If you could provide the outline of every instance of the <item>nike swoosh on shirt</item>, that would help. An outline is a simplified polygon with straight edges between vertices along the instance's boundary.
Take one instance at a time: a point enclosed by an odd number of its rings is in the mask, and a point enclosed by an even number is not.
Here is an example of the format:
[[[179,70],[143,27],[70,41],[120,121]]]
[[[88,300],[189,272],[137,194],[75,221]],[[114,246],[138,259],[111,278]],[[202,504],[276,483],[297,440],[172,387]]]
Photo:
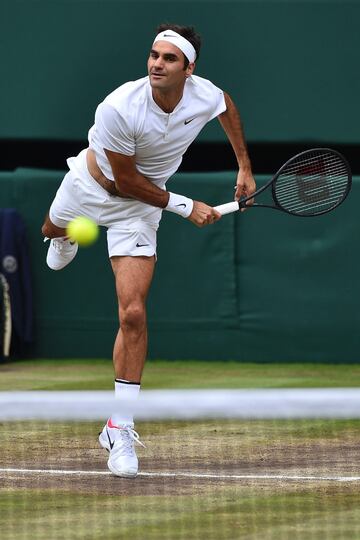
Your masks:
[[[136,246],[137,247],[142,247],[149,246],[149,244],[141,244],[137,243]]]
[[[188,120],[185,120],[184,123],[184,125],[186,125],[193,121],[195,118],[195,117]]]

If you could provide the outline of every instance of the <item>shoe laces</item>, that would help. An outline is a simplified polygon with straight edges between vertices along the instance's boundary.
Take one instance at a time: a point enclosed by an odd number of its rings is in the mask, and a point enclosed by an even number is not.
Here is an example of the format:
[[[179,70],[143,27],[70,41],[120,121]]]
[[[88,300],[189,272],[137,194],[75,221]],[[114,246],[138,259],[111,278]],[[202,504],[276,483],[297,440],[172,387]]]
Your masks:
[[[63,248],[64,239],[56,238],[51,239],[48,237],[44,237],[44,238],[43,242],[46,243],[49,239],[50,241],[52,246],[55,251],[59,254],[60,254]]]
[[[72,249],[75,243],[67,240],[69,239],[65,238],[54,238],[51,240],[52,246],[53,248],[56,253],[60,255],[62,251],[68,251]],[[50,239],[46,237],[45,237],[43,242],[45,242]]]
[[[52,246],[54,250],[55,250],[57,254],[60,254],[63,249],[64,245],[64,240],[60,240],[55,238],[56,239],[52,239]]]
[[[140,445],[145,448],[146,448],[145,444],[140,441],[139,434],[129,425],[123,425],[125,426],[118,427],[121,440],[126,450],[132,451],[133,449],[133,444],[134,442]]]

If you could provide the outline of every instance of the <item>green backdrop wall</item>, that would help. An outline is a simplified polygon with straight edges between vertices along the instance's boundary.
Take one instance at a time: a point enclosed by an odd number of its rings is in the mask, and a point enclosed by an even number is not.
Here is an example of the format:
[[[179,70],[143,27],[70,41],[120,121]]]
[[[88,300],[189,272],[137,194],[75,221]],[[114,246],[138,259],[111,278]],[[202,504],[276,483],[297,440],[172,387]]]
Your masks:
[[[264,362],[285,361],[359,361],[359,338],[360,258],[358,246],[360,231],[358,208],[360,197],[360,178],[355,178],[353,189],[345,203],[331,214],[315,218],[294,218],[273,210],[259,209],[225,216],[215,225],[199,229],[180,217],[166,212],[159,230],[158,263],[148,303],[150,336],[149,358],[260,361]],[[113,341],[117,330],[117,310],[112,274],[107,256],[105,230],[94,246],[80,250],[74,262],[61,272],[50,272],[45,263],[47,245],[43,243],[40,231],[43,218],[63,176],[62,172],[21,169],[11,173],[0,173],[0,206],[17,208],[24,218],[28,231],[36,307],[36,341],[33,352],[36,357],[111,357]],[[207,174],[177,174],[170,183],[172,189],[215,205],[228,201],[232,197],[235,172]],[[257,177],[258,186],[265,182],[265,177]]]
[[[210,79],[232,95],[241,110],[249,141],[330,141],[338,143],[358,143],[360,76],[358,67],[360,2],[348,0],[185,0],[177,1],[141,0],[1,0],[0,5],[0,47],[2,82],[0,86],[1,119],[0,124],[0,138],[85,140],[93,121],[95,107],[113,89],[126,81],[146,75],[146,62],[156,26],[165,21],[194,25],[203,36],[203,47],[197,68],[198,74]],[[199,140],[208,141],[225,140],[217,122],[212,122],[203,132]]]

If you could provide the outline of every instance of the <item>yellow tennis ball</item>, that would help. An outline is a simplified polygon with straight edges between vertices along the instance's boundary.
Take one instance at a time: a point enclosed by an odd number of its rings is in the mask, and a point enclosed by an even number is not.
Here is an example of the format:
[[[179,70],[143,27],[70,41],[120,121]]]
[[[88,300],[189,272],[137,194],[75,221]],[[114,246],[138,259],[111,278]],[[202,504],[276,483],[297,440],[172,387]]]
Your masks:
[[[79,216],[73,220],[69,223],[66,230],[70,240],[75,241],[81,246],[87,246],[95,242],[98,237],[99,233],[99,229],[96,223],[90,219],[84,216]]]

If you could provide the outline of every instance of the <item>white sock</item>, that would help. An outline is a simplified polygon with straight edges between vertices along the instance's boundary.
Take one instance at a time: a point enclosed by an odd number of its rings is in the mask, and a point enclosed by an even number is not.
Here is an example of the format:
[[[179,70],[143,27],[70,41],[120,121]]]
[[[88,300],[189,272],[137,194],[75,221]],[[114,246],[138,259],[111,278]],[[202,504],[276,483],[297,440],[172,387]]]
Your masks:
[[[111,415],[111,421],[113,425],[128,424],[133,424],[134,420],[134,409],[139,395],[140,387],[140,383],[128,381],[120,379],[115,379],[115,399],[118,403],[118,409],[115,413]]]

